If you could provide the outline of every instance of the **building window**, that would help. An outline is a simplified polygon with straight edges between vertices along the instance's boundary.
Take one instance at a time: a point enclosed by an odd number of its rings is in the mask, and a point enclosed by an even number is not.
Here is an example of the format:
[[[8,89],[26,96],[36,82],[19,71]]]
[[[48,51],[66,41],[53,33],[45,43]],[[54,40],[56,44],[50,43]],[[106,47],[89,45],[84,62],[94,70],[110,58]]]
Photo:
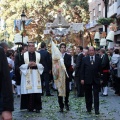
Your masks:
[[[93,16],[95,16],[95,9],[93,9]]]
[[[101,4],[99,4],[98,7],[99,12],[101,12]]]

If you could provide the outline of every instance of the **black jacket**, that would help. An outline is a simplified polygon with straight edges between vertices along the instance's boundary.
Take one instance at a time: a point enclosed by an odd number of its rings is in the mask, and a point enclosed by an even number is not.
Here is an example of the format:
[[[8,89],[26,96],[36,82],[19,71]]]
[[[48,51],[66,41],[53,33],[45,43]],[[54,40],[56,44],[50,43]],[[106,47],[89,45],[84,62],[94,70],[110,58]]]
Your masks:
[[[102,61],[101,66],[102,70],[109,70],[110,68],[108,55],[106,54],[104,54],[102,58]]]
[[[82,63],[82,60],[84,56],[81,52],[81,54],[79,54],[76,61],[75,72],[75,77],[79,77],[80,76],[80,72]]]
[[[51,65],[52,63],[50,57],[51,59],[49,52],[46,50],[40,50],[39,53],[41,54],[41,58],[40,62],[44,67],[44,72],[49,72],[51,69]]]
[[[95,60],[94,64],[91,64],[90,60],[90,56],[86,56],[88,57],[84,57],[82,62],[81,71],[81,80],[84,80],[85,84],[92,84],[93,82],[93,80],[96,84],[100,84],[100,77],[101,63],[101,59],[97,56],[95,56]]]
[[[19,68],[21,64],[22,60],[23,55],[22,57],[21,53],[17,53],[15,57],[15,76],[17,85],[20,85],[21,81],[20,69]]]
[[[65,52],[64,58],[64,62],[67,72],[69,76],[70,77],[66,79],[71,80],[72,79],[72,75],[70,70],[71,64],[71,55],[69,55],[66,53]]]
[[[2,103],[2,111],[13,111],[13,99],[12,86],[12,82],[11,82],[9,70],[8,65],[7,59],[3,49],[0,47],[0,99],[1,99],[0,103]]]

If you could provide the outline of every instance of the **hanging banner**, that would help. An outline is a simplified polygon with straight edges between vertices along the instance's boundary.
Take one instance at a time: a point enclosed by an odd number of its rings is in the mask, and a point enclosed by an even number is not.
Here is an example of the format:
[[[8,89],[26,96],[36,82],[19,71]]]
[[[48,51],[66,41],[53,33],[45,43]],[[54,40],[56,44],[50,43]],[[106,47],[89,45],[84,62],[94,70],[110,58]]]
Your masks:
[[[46,25],[46,30],[49,30],[52,26],[53,23],[46,23],[45,27]]]
[[[24,43],[24,44],[27,44],[28,41],[28,36],[25,36],[22,38],[21,34],[20,33],[18,33],[14,35],[14,42],[15,44],[18,44],[18,43]],[[22,40],[23,39],[23,40]]]
[[[84,31],[83,23],[71,23],[70,28],[73,32],[73,33],[77,33],[81,31]]]
[[[21,20],[14,20],[14,29],[15,31],[17,27],[19,31],[20,29],[21,31]]]
[[[14,20],[14,30],[16,30],[16,28],[19,30],[23,29],[22,28],[22,21],[20,20]],[[32,21],[32,19],[29,19],[25,21],[25,26],[28,26]]]

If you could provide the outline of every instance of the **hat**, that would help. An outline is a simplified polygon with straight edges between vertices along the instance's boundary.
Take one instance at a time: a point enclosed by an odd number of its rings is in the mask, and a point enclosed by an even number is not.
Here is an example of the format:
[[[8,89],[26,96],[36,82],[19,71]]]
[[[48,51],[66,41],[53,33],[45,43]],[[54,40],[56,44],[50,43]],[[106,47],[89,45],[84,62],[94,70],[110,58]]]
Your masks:
[[[114,31],[110,31],[107,36],[106,39],[107,41],[112,42],[114,41]]]

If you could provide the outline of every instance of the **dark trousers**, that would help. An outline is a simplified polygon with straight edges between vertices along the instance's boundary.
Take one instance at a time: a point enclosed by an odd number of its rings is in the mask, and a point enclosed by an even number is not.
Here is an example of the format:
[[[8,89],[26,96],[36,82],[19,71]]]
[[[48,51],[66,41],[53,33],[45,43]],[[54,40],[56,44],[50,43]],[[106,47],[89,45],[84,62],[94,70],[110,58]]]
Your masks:
[[[20,85],[21,83],[21,78],[20,71],[16,71],[15,74],[16,85]]]
[[[103,81],[102,86],[104,87],[108,86],[109,77],[109,73],[107,72],[105,73],[103,73],[103,78],[102,76]]]
[[[64,104],[67,106],[68,106],[69,100],[69,92],[70,94],[69,85],[69,81],[66,80],[66,96],[64,100],[64,102],[63,101],[63,97],[59,96],[58,95],[58,99],[59,107],[63,109],[64,108]]]
[[[85,86],[85,95],[86,107],[88,111],[91,111],[92,107],[93,100],[94,102],[94,107],[95,111],[99,111],[99,93],[100,85],[95,83],[91,84],[85,84],[84,88]],[[92,86],[93,88],[93,95],[92,92]]]
[[[40,110],[42,109],[41,104],[41,95],[38,93],[34,93],[36,94],[29,94],[28,97],[28,108],[29,110],[33,109]]]
[[[40,93],[32,93],[34,94],[29,94],[21,95],[21,109],[25,109],[32,110],[36,109],[37,110],[41,110],[42,108],[41,95]]]
[[[46,89],[46,94],[50,94],[50,89],[49,89],[49,73],[48,72],[43,72],[43,74],[41,75],[42,86],[43,86],[43,83],[45,82],[45,89]],[[42,87],[42,88],[44,88]],[[42,90],[42,91],[44,91]]]
[[[2,113],[3,107],[3,102],[1,94],[0,95],[0,115]]]
[[[116,77],[115,78],[115,93],[120,95],[120,78]]]
[[[82,85],[80,81],[80,77],[75,77],[76,87],[77,92],[77,96],[80,97],[84,96],[84,85]]]

